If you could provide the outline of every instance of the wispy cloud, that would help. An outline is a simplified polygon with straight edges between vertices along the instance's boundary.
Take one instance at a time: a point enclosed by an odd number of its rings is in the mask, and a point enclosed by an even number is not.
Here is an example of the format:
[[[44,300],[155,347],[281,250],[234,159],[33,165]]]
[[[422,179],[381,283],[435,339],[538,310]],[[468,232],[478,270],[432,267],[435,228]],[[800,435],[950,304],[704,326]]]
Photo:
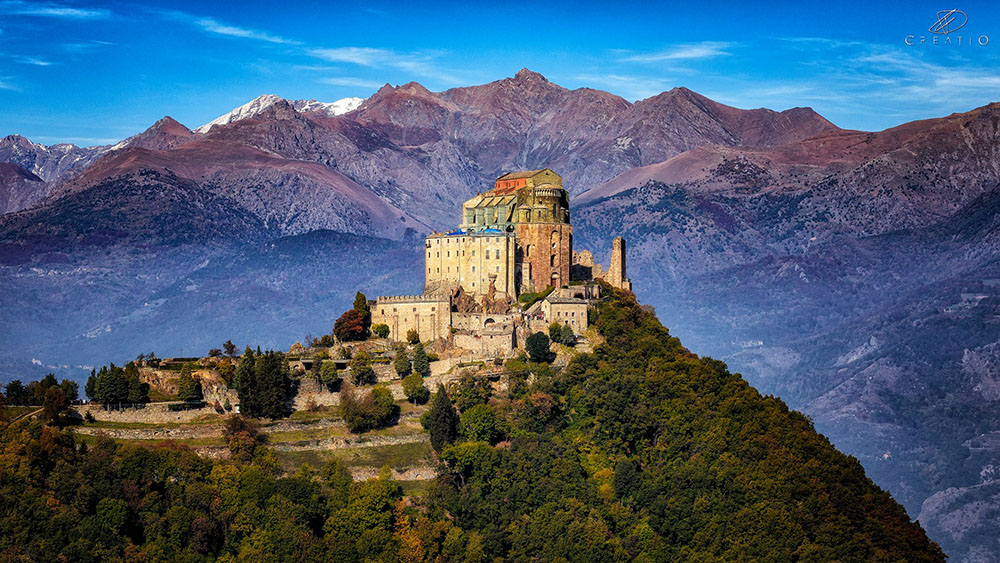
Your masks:
[[[414,75],[433,78],[442,82],[450,84],[457,84],[462,83],[462,79],[438,67],[436,60],[444,53],[437,51],[398,52],[388,49],[350,46],[348,47],[307,49],[307,54],[327,62],[352,64],[377,69],[392,68],[404,71]]]
[[[680,61],[712,58],[729,55],[729,50],[734,44],[729,42],[708,41],[704,42],[675,45],[663,50],[649,53],[638,53],[624,56],[619,60],[623,62],[651,63],[669,61]]]
[[[123,140],[119,138],[101,137],[89,137],[73,136],[67,137],[61,136],[57,137],[45,136],[37,136],[31,138],[36,141],[47,144],[60,143],[70,143],[82,146],[107,145],[116,143]]]
[[[274,35],[266,32],[239,27],[225,24],[211,18],[197,18],[193,23],[204,30],[212,33],[229,36],[256,40],[279,44],[299,45],[301,42]]]
[[[370,48],[362,47],[343,47],[339,48],[317,48],[308,50],[308,54],[326,61],[348,63],[371,67],[379,66],[390,61],[393,57],[393,52],[385,49]]]
[[[662,78],[614,74],[581,74],[574,77],[588,85],[598,85],[625,98],[633,101],[650,97],[659,94],[670,87],[669,82]]]
[[[68,43],[62,44],[61,47],[66,51],[72,53],[84,53],[103,47],[116,45],[117,44],[105,41],[90,40],[84,42]]]
[[[65,19],[104,19],[111,16],[111,11],[101,8],[81,8],[53,3],[33,3],[13,0],[0,2],[0,12],[12,15],[32,16]]]
[[[10,81],[12,77],[0,76],[0,90],[15,91],[20,91],[20,88]]]
[[[359,78],[349,77],[326,77],[319,79],[319,82],[328,85],[367,88],[377,88],[381,86],[380,83]]]
[[[151,12],[165,17],[192,25],[206,32],[225,36],[266,42],[275,44],[296,45],[301,45],[301,42],[276,35],[270,32],[238,26],[223,22],[211,17],[201,16],[175,10],[151,10]]]
[[[29,56],[19,56],[14,58],[15,61],[22,64],[45,67],[50,66],[55,63],[38,58]]]

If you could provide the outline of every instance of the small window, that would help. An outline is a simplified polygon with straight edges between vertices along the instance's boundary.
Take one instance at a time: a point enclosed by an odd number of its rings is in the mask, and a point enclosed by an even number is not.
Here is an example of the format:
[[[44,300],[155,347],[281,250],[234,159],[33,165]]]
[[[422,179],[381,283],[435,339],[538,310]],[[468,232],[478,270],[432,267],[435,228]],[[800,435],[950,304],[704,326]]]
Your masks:
[[[471,269],[472,272],[475,272],[475,266],[472,266]]]

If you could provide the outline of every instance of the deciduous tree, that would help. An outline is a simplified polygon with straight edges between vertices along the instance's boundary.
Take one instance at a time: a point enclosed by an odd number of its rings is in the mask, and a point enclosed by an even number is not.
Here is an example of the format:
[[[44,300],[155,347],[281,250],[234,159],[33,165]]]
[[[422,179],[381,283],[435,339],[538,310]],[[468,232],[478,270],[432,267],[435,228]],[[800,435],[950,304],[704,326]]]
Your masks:
[[[422,404],[426,402],[430,395],[429,389],[424,385],[423,378],[420,374],[414,372],[410,375],[404,378],[402,382],[404,393],[407,398],[411,403]]]
[[[344,342],[364,340],[368,333],[361,314],[355,309],[349,309],[342,314],[335,322],[333,330],[334,336],[340,341]]]

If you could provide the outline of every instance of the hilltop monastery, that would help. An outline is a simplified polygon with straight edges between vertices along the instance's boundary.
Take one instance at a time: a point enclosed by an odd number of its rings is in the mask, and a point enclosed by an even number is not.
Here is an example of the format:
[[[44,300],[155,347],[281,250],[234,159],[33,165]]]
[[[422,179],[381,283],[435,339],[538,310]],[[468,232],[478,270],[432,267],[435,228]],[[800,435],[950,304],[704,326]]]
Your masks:
[[[594,280],[601,279],[615,287],[631,290],[631,281],[626,277],[625,240],[619,237],[613,241],[610,265],[606,272],[589,251],[574,252],[568,193],[562,188],[562,178],[550,169],[506,173],[496,180],[493,188],[463,203],[461,226],[450,232],[434,233],[425,238],[424,290],[422,295],[378,297],[372,305],[372,324],[383,323],[390,327],[390,339],[403,340],[410,329],[416,330],[423,342],[449,340],[454,346],[495,357],[513,349],[528,334],[555,322],[572,327],[576,334],[587,328],[587,308],[600,297],[600,287]]]

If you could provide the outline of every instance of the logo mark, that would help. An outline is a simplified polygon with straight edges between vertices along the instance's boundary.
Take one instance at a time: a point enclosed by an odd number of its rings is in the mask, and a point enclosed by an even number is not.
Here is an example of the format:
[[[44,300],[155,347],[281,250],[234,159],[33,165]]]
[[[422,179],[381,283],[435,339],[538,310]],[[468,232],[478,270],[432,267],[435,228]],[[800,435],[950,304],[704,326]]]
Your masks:
[[[956,9],[950,10],[942,10],[937,12],[937,19],[931,26],[928,31],[936,34],[947,35],[960,29],[968,23],[968,17],[966,12]]]

